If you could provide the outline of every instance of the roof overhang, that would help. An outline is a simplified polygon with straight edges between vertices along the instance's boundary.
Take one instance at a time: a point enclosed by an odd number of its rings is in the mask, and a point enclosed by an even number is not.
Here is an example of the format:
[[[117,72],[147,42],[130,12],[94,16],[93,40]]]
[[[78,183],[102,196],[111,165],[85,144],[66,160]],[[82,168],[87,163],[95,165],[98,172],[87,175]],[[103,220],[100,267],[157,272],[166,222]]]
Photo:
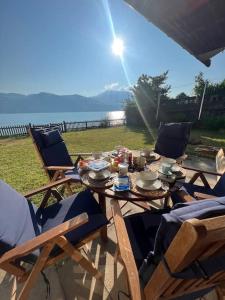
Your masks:
[[[190,53],[207,66],[210,66],[210,59],[217,54],[225,49],[225,0],[124,0],[140,13]]]

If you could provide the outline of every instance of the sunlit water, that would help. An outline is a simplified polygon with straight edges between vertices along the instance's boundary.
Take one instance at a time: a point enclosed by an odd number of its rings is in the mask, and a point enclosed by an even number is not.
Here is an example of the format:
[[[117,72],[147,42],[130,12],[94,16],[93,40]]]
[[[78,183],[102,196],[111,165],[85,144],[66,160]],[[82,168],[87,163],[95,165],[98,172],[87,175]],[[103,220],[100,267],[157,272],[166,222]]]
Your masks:
[[[108,112],[74,112],[52,113],[35,113],[13,114],[0,114],[0,126],[19,125],[23,125],[31,123],[32,124],[39,124],[58,123],[64,121],[68,122],[91,121],[107,119],[113,120],[118,119],[123,119],[125,116],[124,111],[112,111]]]

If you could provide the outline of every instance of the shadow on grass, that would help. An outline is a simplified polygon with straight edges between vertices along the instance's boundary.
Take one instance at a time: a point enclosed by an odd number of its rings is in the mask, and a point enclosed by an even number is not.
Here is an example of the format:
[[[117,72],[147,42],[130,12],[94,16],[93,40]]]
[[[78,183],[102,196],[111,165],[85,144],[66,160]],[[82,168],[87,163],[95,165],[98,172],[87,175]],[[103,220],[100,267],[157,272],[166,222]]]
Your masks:
[[[143,141],[147,144],[152,144],[154,145],[156,141],[157,135],[157,130],[156,128],[152,128],[150,133],[147,127],[143,127],[133,126],[127,125],[126,128],[132,132],[136,133],[140,133],[144,135],[145,140]]]

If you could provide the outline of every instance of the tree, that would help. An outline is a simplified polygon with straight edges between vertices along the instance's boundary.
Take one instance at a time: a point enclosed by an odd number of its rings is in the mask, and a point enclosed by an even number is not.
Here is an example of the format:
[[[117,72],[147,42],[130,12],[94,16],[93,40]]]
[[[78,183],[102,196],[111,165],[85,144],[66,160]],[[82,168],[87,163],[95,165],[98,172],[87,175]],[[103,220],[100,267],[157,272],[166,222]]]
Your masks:
[[[202,97],[205,85],[207,84],[208,88],[209,86],[209,81],[204,79],[204,77],[203,72],[201,72],[196,76],[195,77],[195,81],[194,92],[195,96],[200,97]]]
[[[160,95],[161,100],[168,99],[168,93],[171,87],[165,83],[168,77],[168,70],[162,74],[158,76],[151,76],[144,74],[139,77],[137,82],[131,89],[134,95],[132,103],[130,102],[125,106],[125,110],[127,119],[132,120],[136,114],[136,119],[139,120],[140,116],[144,123],[153,124],[155,121],[155,117],[157,106],[158,99],[158,95]],[[132,118],[128,117],[132,115]]]
[[[175,99],[181,100],[186,99],[190,98],[189,97],[186,93],[182,92],[181,93],[177,95]]]

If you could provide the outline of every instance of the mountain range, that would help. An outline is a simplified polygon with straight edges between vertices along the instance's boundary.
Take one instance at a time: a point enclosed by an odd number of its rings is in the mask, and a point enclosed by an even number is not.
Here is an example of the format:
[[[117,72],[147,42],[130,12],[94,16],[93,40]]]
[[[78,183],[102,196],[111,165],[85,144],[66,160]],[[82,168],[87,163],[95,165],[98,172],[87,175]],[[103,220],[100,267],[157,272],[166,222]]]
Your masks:
[[[122,91],[108,90],[98,95],[90,97],[86,97],[78,94],[70,95],[59,95],[48,93],[40,92],[42,93],[26,95],[13,93],[0,93],[0,113],[32,113],[55,112],[73,112],[96,111],[104,111],[123,110],[124,102],[127,99],[131,97],[131,93],[127,91]]]

